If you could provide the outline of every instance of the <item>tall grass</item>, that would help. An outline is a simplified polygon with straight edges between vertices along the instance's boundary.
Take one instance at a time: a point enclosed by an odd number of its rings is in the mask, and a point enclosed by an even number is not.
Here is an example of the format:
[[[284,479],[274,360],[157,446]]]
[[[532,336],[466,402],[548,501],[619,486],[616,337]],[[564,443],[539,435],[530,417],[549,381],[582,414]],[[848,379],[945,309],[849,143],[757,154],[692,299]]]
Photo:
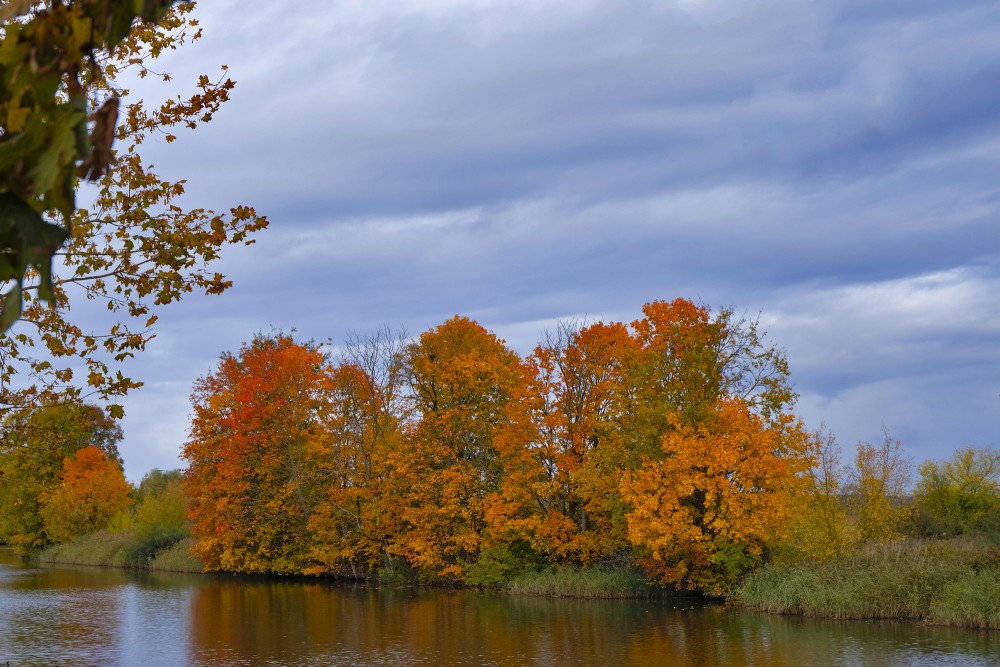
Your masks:
[[[662,589],[658,589],[648,584],[641,574],[632,570],[616,568],[600,568],[582,569],[564,566],[523,573],[515,577],[505,585],[505,589],[510,593],[522,595],[602,599],[622,599],[651,597],[662,593]]]
[[[918,619],[936,623],[1000,629],[1000,552],[986,544],[972,541],[931,542],[911,540],[870,547],[858,553],[835,557],[825,561],[766,567],[739,587],[731,598],[732,603],[770,612],[839,619]]]
[[[204,569],[202,562],[191,553],[191,547],[194,541],[190,536],[177,542],[171,546],[159,552],[149,561],[148,569],[158,571],[201,573]]]
[[[184,572],[202,572],[202,563],[190,553],[192,538],[188,537],[151,552],[146,540],[132,531],[115,532],[104,530],[92,533],[65,544],[50,547],[39,554],[38,559],[41,563],[104,566],[127,568]]]

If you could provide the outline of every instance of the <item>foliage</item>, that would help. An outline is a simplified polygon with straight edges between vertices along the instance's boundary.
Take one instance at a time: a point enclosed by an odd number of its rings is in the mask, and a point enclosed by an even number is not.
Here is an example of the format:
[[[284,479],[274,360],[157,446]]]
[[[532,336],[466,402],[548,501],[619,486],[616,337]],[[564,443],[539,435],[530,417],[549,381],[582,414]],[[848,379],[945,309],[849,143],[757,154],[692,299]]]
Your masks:
[[[793,400],[781,351],[763,346],[756,323],[680,299],[648,304],[639,322],[561,326],[524,361],[493,333],[459,315],[409,341],[384,329],[369,338],[351,338],[338,362],[329,364],[314,346],[296,344],[289,336],[257,337],[236,355],[224,355],[216,371],[196,383],[191,437],[184,452],[191,466],[186,478],[197,553],[208,569],[310,573],[389,580],[412,578],[491,586],[545,565],[629,566],[639,552],[660,582],[719,592],[761,559],[767,542],[788,517],[791,497],[811,463],[811,442],[786,409]]]
[[[108,170],[119,102],[112,95],[88,118],[98,68],[95,51],[112,50],[128,37],[136,20],[154,24],[165,16],[173,0],[35,2],[22,0],[3,7],[3,41],[0,50],[0,211],[2,255],[0,259],[0,282],[13,280],[17,283],[6,293],[0,317],[0,331],[5,330],[20,316],[22,288],[26,270],[32,267],[41,278],[37,287],[40,298],[51,300],[55,297],[51,280],[53,255],[71,232],[77,174],[97,181]],[[63,226],[47,222],[42,215],[52,210],[62,216]]]
[[[184,476],[183,471],[177,469],[166,471],[155,468],[144,475],[136,489],[136,500],[140,503],[146,498],[152,496],[157,496],[174,483],[178,483],[182,482]]]
[[[134,550],[136,559],[146,559],[190,535],[190,527],[186,516],[187,504],[183,489],[183,480],[178,471],[164,474],[160,471],[155,471],[142,479],[147,488],[140,484],[141,495],[135,513],[132,530],[136,546]],[[159,473],[151,479],[162,478],[162,484],[154,482],[150,479],[155,473]]]
[[[51,541],[43,523],[41,498],[54,492],[59,484],[65,458],[86,447],[98,447],[109,459],[120,462],[117,446],[123,437],[120,427],[97,406],[60,404],[9,413],[0,427],[0,538],[10,542],[23,551],[32,551],[45,546]]]
[[[460,577],[465,567],[477,559],[486,531],[486,510],[490,498],[499,490],[506,463],[496,446],[496,436],[506,424],[506,408],[524,380],[525,370],[518,356],[493,334],[466,318],[456,317],[421,335],[405,352],[404,361],[417,422],[397,461],[396,475],[401,485],[400,514],[404,524],[401,533],[395,536],[394,547],[415,567],[446,577]]]
[[[887,428],[883,427],[883,442],[879,445],[863,442],[858,443],[857,452],[850,491],[851,503],[858,517],[859,538],[863,541],[887,540],[898,536],[907,511],[902,502],[910,484],[912,464],[899,440],[892,437]]]
[[[298,573],[310,566],[310,518],[326,487],[319,472],[333,463],[327,407],[333,383],[332,369],[321,351],[311,343],[297,343],[289,334],[258,335],[236,355],[223,354],[215,371],[197,381],[192,398],[194,411],[190,437],[183,450],[190,465],[184,487],[191,501],[190,517],[198,541],[195,552],[210,571]]]
[[[796,561],[803,558],[821,560],[837,555],[854,546],[857,541],[856,529],[849,519],[844,502],[849,469],[841,463],[841,449],[833,434],[823,425],[812,435],[815,464],[807,473],[803,491],[794,500],[788,540],[775,544],[772,554],[776,559]]]
[[[53,492],[44,494],[41,498],[42,505],[41,514],[47,536],[54,542],[62,543],[107,527],[114,515],[131,504],[130,487],[124,476],[120,462],[110,458],[99,448],[91,446],[78,450],[73,456],[65,458],[60,484]]]
[[[675,430],[663,437],[663,460],[647,460],[640,469],[627,476],[622,493],[633,508],[627,519],[631,542],[648,551],[647,571],[661,581],[718,595],[727,592],[763,555],[766,544],[787,527],[791,514],[791,497],[801,488],[803,476],[812,463],[810,441],[800,425],[790,417],[780,418],[769,424],[738,398],[719,402],[712,417],[695,427],[685,425],[680,416],[675,417]]]
[[[986,522],[1000,513],[1000,450],[965,448],[956,451],[950,460],[942,462],[926,461],[919,468],[919,477],[915,490],[915,498],[925,530],[933,534],[946,534],[957,535],[981,528],[987,528]]]
[[[68,81],[69,101],[56,103],[59,111],[33,110],[22,129],[0,138],[0,152],[32,173],[60,171],[56,185],[70,203],[59,242],[45,251],[59,258],[50,272],[47,256],[40,277],[31,269],[25,274],[23,320],[0,338],[0,404],[19,407],[91,397],[109,402],[111,416],[121,416],[121,406],[113,402],[141,383],[122,374],[121,363],[143,349],[153,336],[159,309],[196,290],[215,295],[229,287],[230,281],[209,267],[228,243],[251,243],[250,235],[268,224],[250,208],[238,205],[225,214],[181,205],[186,182],[161,178],[141,158],[142,144],[154,135],[172,143],[177,128],[193,128],[210,120],[228,98],[235,84],[227,77],[199,77],[194,94],[172,97],[150,109],[114,82],[125,73],[171,79],[150,69],[156,57],[200,37],[200,27],[190,15],[194,3],[183,3],[164,14],[170,2],[155,0],[135,3],[77,0],[66,3],[42,3],[29,24],[50,25],[53,38],[77,40],[97,24],[81,15],[100,11],[121,14],[125,7],[159,7],[150,15],[160,23],[115,24],[129,34],[115,38],[116,49],[103,49],[101,40],[76,44],[83,50],[77,59],[62,57],[71,73],[57,76],[54,69],[47,74]],[[81,124],[88,106],[94,109],[94,131],[103,137],[99,163],[113,161],[114,169],[90,169],[97,186],[93,205],[77,211],[72,203],[75,150],[72,135],[85,126]],[[53,200],[16,169],[11,169],[5,187],[17,197],[20,187],[35,187],[28,203],[41,214],[54,207]],[[91,317],[86,328],[72,318],[71,305],[91,301],[109,316],[103,324]],[[35,125],[44,133],[56,133],[42,157],[53,163],[31,167]],[[18,24],[7,25],[3,50],[31,46]],[[14,288],[4,318],[19,311],[22,289]],[[18,93],[21,105],[41,104],[50,97]],[[7,122],[25,111],[7,98]],[[21,86],[31,67],[15,68]],[[114,118],[120,101],[124,122],[116,126]],[[74,98],[72,79],[77,77],[82,91]],[[53,307],[45,307],[39,298],[48,299]]]
[[[345,347],[343,357],[333,370],[328,414],[332,451],[323,473],[324,492],[310,518],[309,527],[315,539],[311,558],[317,563],[310,571],[342,574],[356,579],[370,576],[383,568],[392,574],[400,564],[390,541],[401,529],[396,502],[400,483],[394,472],[394,454],[401,446],[408,409],[404,394],[405,377],[402,357],[406,333],[383,328],[368,337],[351,336]]]

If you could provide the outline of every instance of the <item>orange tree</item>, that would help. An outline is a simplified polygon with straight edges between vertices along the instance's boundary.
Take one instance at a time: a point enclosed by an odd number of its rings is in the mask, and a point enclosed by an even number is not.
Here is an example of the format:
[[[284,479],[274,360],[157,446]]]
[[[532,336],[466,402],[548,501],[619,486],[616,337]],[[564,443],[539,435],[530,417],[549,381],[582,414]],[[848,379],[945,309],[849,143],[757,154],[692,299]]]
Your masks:
[[[581,328],[563,324],[537,348],[528,360],[531,381],[527,388],[531,395],[523,404],[527,409],[527,416],[509,420],[511,424],[530,424],[530,430],[521,429],[521,446],[536,462],[528,480],[511,483],[512,491],[533,492],[516,508],[508,509],[509,516],[528,513],[533,519],[526,524],[534,547],[553,561],[584,564],[607,558],[627,545],[622,518],[624,509],[617,491],[622,456],[621,425],[629,410],[628,367],[635,345],[624,325],[597,323]]]
[[[63,543],[107,527],[114,516],[131,505],[130,486],[125,478],[120,461],[109,457],[98,447],[90,446],[79,450],[72,456],[64,459],[60,484],[51,493],[43,494],[41,513],[47,534],[51,540],[57,543]]]
[[[297,342],[288,334],[258,335],[235,355],[223,354],[215,371],[197,381],[192,397],[194,413],[190,435],[182,454],[190,464],[184,485],[191,502],[192,533],[198,538],[195,550],[207,569],[246,572],[298,573],[311,567],[309,520],[326,491],[330,467],[336,465],[328,420],[332,370],[321,350],[314,344]]]
[[[398,449],[402,437],[398,387],[401,376],[395,367],[399,362],[390,339],[372,339],[366,343],[367,351],[377,355],[374,366],[363,365],[365,359],[345,360],[333,369],[329,406],[330,452],[324,463],[323,489],[309,523],[314,538],[313,555],[316,564],[312,572],[331,572],[355,578],[365,578],[383,569],[392,572],[395,568],[394,551],[388,544],[399,529],[399,519],[394,508],[393,493],[399,486],[390,464],[392,453]],[[388,364],[388,376],[379,375],[384,363]]]
[[[122,438],[122,432],[116,421],[108,417],[100,407],[88,405],[62,404],[9,413],[0,426],[0,538],[23,551],[31,551],[48,545],[52,540],[47,531],[42,516],[42,497],[55,491],[60,482],[64,459],[87,447],[97,447],[111,460],[120,462],[117,446]]]
[[[394,457],[395,477],[399,485],[400,516],[406,524],[393,542],[396,548],[415,568],[432,576],[460,577],[479,557],[486,528],[487,499],[499,490],[504,471],[504,461],[497,449],[496,437],[506,422],[508,404],[524,380],[525,370],[520,358],[493,334],[467,318],[455,317],[423,334],[406,350],[405,361],[416,421],[404,449]]]
[[[794,495],[799,491],[813,462],[811,438],[791,416],[779,416],[770,422],[753,413],[742,399],[723,399],[695,426],[687,425],[680,414],[671,418],[674,427],[662,438],[662,456],[659,460],[647,459],[639,469],[627,475],[622,486],[623,498],[633,506],[628,516],[629,538],[646,557],[642,565],[661,582],[723,595],[740,577],[760,560],[769,541],[781,535],[791,516]]]

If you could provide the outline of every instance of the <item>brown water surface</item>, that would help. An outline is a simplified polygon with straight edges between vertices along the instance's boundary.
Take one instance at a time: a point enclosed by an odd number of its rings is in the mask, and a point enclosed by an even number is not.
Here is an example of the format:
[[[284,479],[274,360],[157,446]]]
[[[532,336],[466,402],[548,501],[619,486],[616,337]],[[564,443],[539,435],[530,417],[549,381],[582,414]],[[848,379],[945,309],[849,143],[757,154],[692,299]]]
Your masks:
[[[127,572],[103,569],[30,567],[18,561],[8,549],[0,549],[0,665],[117,665],[142,667],[196,665],[427,665],[441,667],[456,665],[709,666],[900,665],[1000,665],[1000,635],[989,633],[897,623],[854,623],[814,621],[727,610],[718,606],[673,601],[609,602],[523,598],[463,591],[373,589],[329,582]]]

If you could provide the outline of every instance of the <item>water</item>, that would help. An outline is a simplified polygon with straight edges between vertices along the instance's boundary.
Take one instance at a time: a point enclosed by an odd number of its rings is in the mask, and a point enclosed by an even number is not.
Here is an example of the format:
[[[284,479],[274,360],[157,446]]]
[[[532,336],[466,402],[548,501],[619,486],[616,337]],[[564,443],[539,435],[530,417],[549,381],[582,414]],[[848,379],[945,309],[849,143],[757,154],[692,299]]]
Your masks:
[[[718,606],[668,601],[610,602],[518,598],[458,591],[378,590],[310,580],[282,580],[124,572],[92,568],[41,568],[22,565],[8,550],[0,549],[0,665],[135,666],[234,665],[429,665],[554,666],[747,665],[801,667],[805,665],[868,665],[885,666],[1000,665],[1000,634],[898,623],[853,623],[804,620],[728,610]]]

